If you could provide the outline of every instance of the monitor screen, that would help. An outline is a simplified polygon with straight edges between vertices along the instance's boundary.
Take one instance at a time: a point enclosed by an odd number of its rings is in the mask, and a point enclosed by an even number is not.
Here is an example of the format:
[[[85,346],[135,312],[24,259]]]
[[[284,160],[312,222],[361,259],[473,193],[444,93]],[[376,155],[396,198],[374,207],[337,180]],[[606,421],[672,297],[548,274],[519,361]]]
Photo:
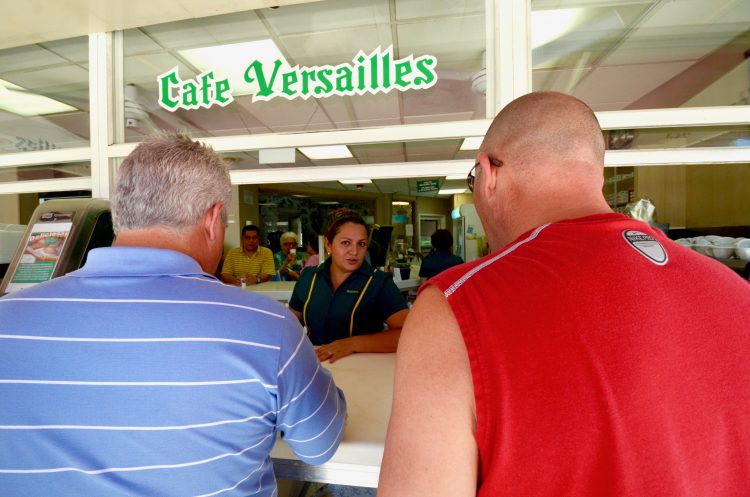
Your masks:
[[[393,226],[384,226],[374,225],[371,232],[368,248],[368,252],[370,259],[370,263],[374,268],[386,266],[391,236],[393,230]]]

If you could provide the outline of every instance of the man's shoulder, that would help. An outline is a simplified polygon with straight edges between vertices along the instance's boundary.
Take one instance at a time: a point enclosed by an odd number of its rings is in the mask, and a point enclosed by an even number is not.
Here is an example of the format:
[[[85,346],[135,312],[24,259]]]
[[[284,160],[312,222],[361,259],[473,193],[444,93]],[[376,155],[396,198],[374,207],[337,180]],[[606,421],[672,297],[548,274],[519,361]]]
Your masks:
[[[262,257],[271,257],[273,256],[273,252],[268,248],[267,247],[259,246],[258,249],[258,255]]]

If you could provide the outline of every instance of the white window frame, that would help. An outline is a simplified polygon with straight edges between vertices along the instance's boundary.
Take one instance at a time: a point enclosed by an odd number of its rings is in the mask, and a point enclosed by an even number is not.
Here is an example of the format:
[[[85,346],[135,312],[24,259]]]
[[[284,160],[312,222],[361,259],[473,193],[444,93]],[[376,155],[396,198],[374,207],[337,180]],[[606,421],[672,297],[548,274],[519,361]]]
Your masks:
[[[0,183],[0,194],[91,189],[94,197],[108,198],[116,164],[136,147],[136,143],[121,143],[124,135],[122,120],[122,69],[123,63],[122,32],[89,34],[90,102],[91,143],[88,147],[0,155],[0,168],[91,161],[91,177]],[[485,0],[486,12],[487,65],[487,112],[493,114],[516,97],[531,91],[530,0]],[[491,121],[487,120],[434,123],[303,133],[277,133],[258,135],[224,136],[201,139],[219,152],[266,149],[271,148],[342,144],[387,143],[421,140],[452,139],[484,135]],[[417,163],[359,164],[348,166],[297,167],[231,171],[232,183],[236,185],[322,181],[350,178],[410,178],[464,173],[471,168],[473,160],[448,160]],[[634,129],[739,125],[750,123],[750,105],[725,107],[658,109],[602,112],[596,113],[603,129]],[[750,147],[628,150],[606,151],[605,167],[676,165],[750,163]]]

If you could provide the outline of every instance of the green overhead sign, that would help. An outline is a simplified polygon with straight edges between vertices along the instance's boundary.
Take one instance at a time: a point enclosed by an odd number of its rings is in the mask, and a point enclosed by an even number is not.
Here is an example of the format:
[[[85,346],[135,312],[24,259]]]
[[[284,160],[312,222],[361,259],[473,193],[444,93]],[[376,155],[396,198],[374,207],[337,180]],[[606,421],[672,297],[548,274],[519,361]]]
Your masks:
[[[245,67],[243,79],[248,83],[258,85],[258,91],[252,95],[252,102],[267,101],[278,97],[289,99],[327,98],[335,95],[340,96],[387,93],[393,90],[404,91],[426,89],[434,86],[438,78],[436,71],[437,58],[429,55],[415,57],[411,55],[398,59],[393,57],[393,49],[390,45],[386,50],[376,49],[369,54],[359,51],[349,64],[284,68],[285,62],[278,58],[271,64],[264,64],[259,60],[255,60]],[[157,77],[159,89],[159,105],[169,111],[209,108],[214,105],[225,106],[234,101],[230,79],[217,79],[213,71],[205,71],[193,79],[180,79],[177,66]]]
[[[417,188],[417,193],[421,193],[438,192],[439,190],[440,184],[439,180],[433,179],[435,180],[419,180],[416,182]]]

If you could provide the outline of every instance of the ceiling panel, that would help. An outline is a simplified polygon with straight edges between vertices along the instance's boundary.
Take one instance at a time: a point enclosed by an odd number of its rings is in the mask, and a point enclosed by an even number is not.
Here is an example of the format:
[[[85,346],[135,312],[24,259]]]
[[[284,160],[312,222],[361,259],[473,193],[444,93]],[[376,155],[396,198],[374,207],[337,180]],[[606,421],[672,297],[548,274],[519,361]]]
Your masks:
[[[124,55],[126,59],[131,55],[149,52],[163,51],[163,49],[159,44],[154,41],[139,29],[130,29],[123,32],[123,47]]]
[[[191,69],[167,52],[138,55],[126,57],[124,61],[125,84],[132,84],[141,85],[148,88],[152,91],[157,91],[157,75],[161,74],[177,66],[180,77],[184,79],[195,77],[195,73]]]
[[[89,72],[77,65],[67,64],[62,66],[49,67],[44,69],[19,73],[12,75],[12,82],[29,90],[39,93],[45,94],[52,91],[61,93],[78,89],[88,89]]]
[[[400,162],[405,161],[403,143],[380,143],[378,144],[366,144],[350,145],[349,148],[353,155],[362,163]]]
[[[375,95],[367,94],[357,96],[356,100],[352,100],[356,118],[360,126],[375,126],[394,125],[401,124],[399,104],[399,91],[392,91],[387,94],[380,93]]]
[[[142,29],[165,48],[178,50],[265,39],[270,37],[269,32],[254,12],[250,11],[199,19],[193,19],[174,23],[160,24]]]
[[[40,46],[36,45],[30,45],[0,51],[0,68],[3,74],[18,71],[37,68],[57,64],[66,64],[67,60]],[[87,42],[84,46],[88,47]]]
[[[459,16],[474,13],[484,13],[485,0],[430,0],[428,9],[426,9],[425,0],[399,0],[396,4],[396,17],[398,21],[429,17],[450,16]]]
[[[591,72],[589,77],[583,80],[575,90],[576,96],[587,102],[596,111],[623,109],[623,103],[629,103],[636,100],[689,67],[692,62],[673,62],[675,63],[645,64],[638,66],[638,72],[635,72],[633,67],[627,66],[601,67]]]
[[[353,1],[349,0],[328,0],[323,2],[306,5],[299,5],[292,8],[281,7],[273,10],[267,9],[263,11],[264,16],[277,35],[284,35],[317,32],[343,29],[358,26],[369,26],[373,24],[390,23],[388,0]]]
[[[481,61],[481,54],[485,49],[485,22],[484,15],[473,15],[464,17],[450,18],[442,18],[407,24],[399,24],[397,29],[398,33],[399,53],[402,57],[412,53],[416,55],[429,54],[438,57],[438,64],[448,65],[454,63],[465,63],[467,58],[477,62]]]
[[[87,65],[88,63],[89,50],[87,38],[72,38],[70,39],[47,42],[40,45],[72,62]]]
[[[336,65],[342,63],[351,62],[359,50],[369,53],[379,46],[386,47],[393,43],[390,28],[384,24],[379,26],[368,26],[359,28],[280,37],[280,42],[292,59],[291,63],[303,65]]]

